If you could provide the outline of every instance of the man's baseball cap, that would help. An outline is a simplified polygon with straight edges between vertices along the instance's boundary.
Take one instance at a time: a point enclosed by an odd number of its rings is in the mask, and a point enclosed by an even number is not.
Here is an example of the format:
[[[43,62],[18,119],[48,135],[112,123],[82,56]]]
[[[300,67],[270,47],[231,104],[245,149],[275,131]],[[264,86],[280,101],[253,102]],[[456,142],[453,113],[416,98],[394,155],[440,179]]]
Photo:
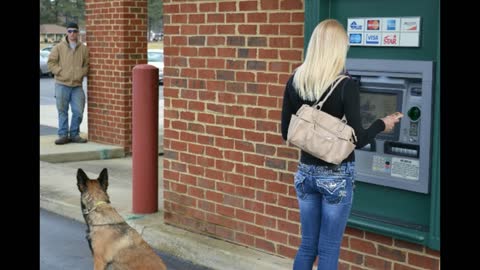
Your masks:
[[[67,25],[67,28],[73,28],[78,29],[78,27],[77,23],[73,22],[69,22]]]

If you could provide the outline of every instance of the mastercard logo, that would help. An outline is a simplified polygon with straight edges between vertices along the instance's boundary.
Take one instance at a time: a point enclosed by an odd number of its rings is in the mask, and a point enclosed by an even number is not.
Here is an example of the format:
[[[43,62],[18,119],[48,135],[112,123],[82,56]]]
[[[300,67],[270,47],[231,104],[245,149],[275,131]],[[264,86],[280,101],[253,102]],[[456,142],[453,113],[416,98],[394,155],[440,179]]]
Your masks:
[[[367,30],[379,30],[380,28],[380,21],[378,20],[367,20]]]

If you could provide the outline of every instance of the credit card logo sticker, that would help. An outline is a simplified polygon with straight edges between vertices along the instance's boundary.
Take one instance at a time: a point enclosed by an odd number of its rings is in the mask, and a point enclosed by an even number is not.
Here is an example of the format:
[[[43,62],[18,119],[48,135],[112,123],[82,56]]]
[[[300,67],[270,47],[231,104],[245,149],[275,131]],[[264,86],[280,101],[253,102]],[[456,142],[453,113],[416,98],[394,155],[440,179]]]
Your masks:
[[[380,30],[380,20],[367,20],[367,30]]]
[[[391,19],[387,20],[387,30],[396,30],[396,20],[394,19]]]
[[[353,21],[350,25],[350,29],[353,30],[361,30],[359,31],[363,30],[363,24],[360,24],[356,22],[358,21]]]
[[[381,39],[379,34],[366,34],[365,41],[366,44],[371,45],[380,45],[380,41]]]
[[[394,35],[385,35],[383,39],[383,44],[386,45],[398,45],[398,39],[396,34],[392,34]]]
[[[412,31],[417,30],[417,23],[415,22],[404,22],[404,26],[403,29],[405,30]]]
[[[361,44],[362,42],[362,34],[358,33],[351,33],[349,37],[350,44]]]
[[[418,16],[397,16],[389,16],[387,17],[356,17],[348,18],[346,24],[345,23],[350,46],[383,47],[420,47],[422,18]]]

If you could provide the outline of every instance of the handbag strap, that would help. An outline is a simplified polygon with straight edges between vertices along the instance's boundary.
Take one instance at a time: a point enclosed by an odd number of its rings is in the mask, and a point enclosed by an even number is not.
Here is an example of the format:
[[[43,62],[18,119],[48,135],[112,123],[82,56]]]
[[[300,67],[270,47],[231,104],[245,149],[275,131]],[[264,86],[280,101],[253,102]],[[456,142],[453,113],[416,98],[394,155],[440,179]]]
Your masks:
[[[327,95],[323,100],[320,100],[311,106],[313,107],[318,105],[318,109],[321,110],[321,109],[323,106],[323,105],[329,97],[333,91],[343,79],[348,78],[348,76],[344,75],[339,75],[334,82],[330,88],[330,90]]]
[[[323,105],[329,97],[333,91],[343,79],[348,78],[349,78],[349,76],[343,75],[339,75],[336,79],[333,84],[330,88],[330,90],[325,98],[321,101],[320,100],[314,104],[313,103],[312,107],[316,107],[320,111]],[[354,130],[352,129],[353,135],[352,133],[352,138],[354,141],[355,144],[357,142],[357,138]],[[344,114],[341,120],[346,124],[347,124],[347,122],[345,114]],[[343,89],[345,85],[344,85],[341,90],[342,101],[343,103]]]

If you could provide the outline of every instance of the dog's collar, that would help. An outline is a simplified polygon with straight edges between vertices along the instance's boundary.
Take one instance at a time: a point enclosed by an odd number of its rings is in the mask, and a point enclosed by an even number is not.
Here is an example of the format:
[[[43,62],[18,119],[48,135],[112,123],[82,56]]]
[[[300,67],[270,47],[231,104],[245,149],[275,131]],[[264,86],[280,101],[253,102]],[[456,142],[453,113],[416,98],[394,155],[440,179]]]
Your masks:
[[[86,215],[90,214],[93,211],[99,206],[104,204],[108,204],[108,202],[104,201],[98,201],[95,203],[93,208],[89,210],[87,209],[83,209],[83,214]]]
[[[97,224],[93,224],[89,225],[92,227],[99,226],[104,226],[117,225],[128,224],[124,221],[116,223],[114,223]]]

